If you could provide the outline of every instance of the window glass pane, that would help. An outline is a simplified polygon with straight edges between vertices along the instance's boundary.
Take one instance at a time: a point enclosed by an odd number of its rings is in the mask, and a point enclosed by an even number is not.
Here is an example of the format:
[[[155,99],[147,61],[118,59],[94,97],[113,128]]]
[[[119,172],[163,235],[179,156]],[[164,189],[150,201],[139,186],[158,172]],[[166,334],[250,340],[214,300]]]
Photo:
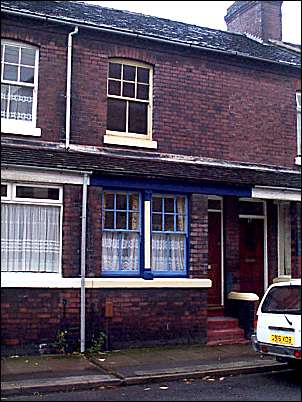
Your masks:
[[[171,197],[165,197],[164,202],[164,209],[165,213],[168,212],[172,212],[173,214],[174,210],[174,196],[173,198]]]
[[[33,92],[33,88],[20,87],[13,85],[9,85],[9,110],[7,118],[12,119],[30,121],[32,120],[32,114]]]
[[[137,87],[137,97],[138,99],[147,100],[149,99],[149,87],[148,85],[138,84]]]
[[[35,49],[25,48],[21,48],[21,64],[31,66],[35,66],[35,55],[36,51]]]
[[[116,194],[116,209],[119,210],[127,210],[127,195],[125,194]]]
[[[8,271],[37,272],[50,272],[54,273],[59,272],[60,244],[60,207],[54,206],[11,204],[2,203],[1,208],[1,271]]]
[[[7,85],[1,84],[1,118],[8,118],[7,107],[9,95],[9,85]]]
[[[185,210],[185,197],[181,196],[177,196],[176,199],[176,206],[177,210],[175,211],[179,214],[183,214],[184,215],[186,211]]]
[[[176,218],[176,230],[180,232],[185,232],[185,216],[183,215],[177,215]]]
[[[1,196],[6,197],[7,195],[7,185],[2,185],[1,183]]]
[[[126,130],[126,108],[127,104],[126,101],[114,99],[108,99],[108,110],[107,123],[107,127],[109,130],[116,131],[125,132]]]
[[[124,82],[123,85],[123,91],[122,95],[125,97],[129,97],[134,98],[135,96],[135,84],[129,83]]]
[[[130,212],[129,215],[129,230],[138,230],[140,226],[139,223],[139,214],[137,213]]]
[[[114,194],[112,193],[105,193],[104,196],[104,200],[105,206],[104,204],[105,209],[114,209]]]
[[[130,194],[129,197],[129,209],[134,211],[138,211],[139,209],[139,195],[137,194]]]
[[[162,214],[153,213],[152,216],[152,230],[155,231],[162,231]]]
[[[164,230],[167,231],[174,231],[174,213],[173,215],[167,214],[165,214],[164,219],[165,226]]]
[[[262,305],[261,311],[264,313],[295,314],[301,314],[301,286],[279,286],[271,289],[267,295]]]
[[[16,197],[21,198],[29,198],[44,199],[59,200],[59,189],[54,188],[38,187],[16,186]]]
[[[18,67],[14,65],[5,64],[4,66],[3,77],[4,80],[14,81],[18,81]]]
[[[242,215],[257,215],[262,216],[264,212],[263,211],[263,203],[261,202],[254,202],[244,201],[240,201],[239,204],[239,214]]]
[[[147,104],[143,103],[133,102],[129,102],[129,132],[141,134],[147,134]]]
[[[107,229],[114,229],[114,212],[112,211],[106,211],[104,212],[105,216],[104,223],[104,228]]]
[[[160,197],[153,196],[152,199],[152,210],[155,212],[161,212],[162,210],[162,198]]]
[[[121,77],[121,64],[113,63],[109,63],[109,77],[111,78],[115,78],[120,79]]]
[[[116,212],[116,229],[127,229],[127,213],[125,212]]]
[[[19,47],[12,46],[8,45],[5,45],[5,49],[4,62],[19,64]]]
[[[221,209],[221,202],[222,201],[218,200],[209,199],[208,202],[208,209],[222,210]]]
[[[138,67],[137,70],[137,81],[141,83],[149,83],[149,69]]]
[[[30,83],[34,83],[34,68],[28,67],[21,67],[20,70],[20,81],[23,82]]]
[[[108,94],[111,95],[115,95],[120,96],[121,94],[121,81],[109,80],[108,89]]]
[[[127,65],[124,65],[123,68],[123,80],[131,81],[135,81],[136,67]]]

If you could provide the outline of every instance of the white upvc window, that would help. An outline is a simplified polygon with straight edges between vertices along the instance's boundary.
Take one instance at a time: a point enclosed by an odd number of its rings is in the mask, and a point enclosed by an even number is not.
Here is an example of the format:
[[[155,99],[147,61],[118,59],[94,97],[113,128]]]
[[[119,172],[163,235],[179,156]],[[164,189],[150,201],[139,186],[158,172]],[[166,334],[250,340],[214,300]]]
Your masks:
[[[36,127],[37,105],[38,77],[38,63],[39,55],[38,48],[22,43],[6,40],[1,40],[1,131],[5,133],[37,136],[41,135],[41,130]]]
[[[296,101],[297,119],[297,157],[300,158],[300,164],[301,162],[301,92],[296,92]]]
[[[115,143],[120,140],[119,144],[124,145],[143,146],[156,148],[156,142],[152,140],[152,83],[153,71],[150,65],[121,59],[113,59],[109,60],[107,87],[107,126],[106,135],[104,139],[104,143]]]
[[[278,205],[278,276],[291,276],[291,233],[290,210],[290,203],[286,202],[280,202]]]
[[[62,187],[48,185],[19,183],[1,183],[1,271],[8,273],[18,272],[29,273],[48,273],[57,274],[61,272],[62,236]]]

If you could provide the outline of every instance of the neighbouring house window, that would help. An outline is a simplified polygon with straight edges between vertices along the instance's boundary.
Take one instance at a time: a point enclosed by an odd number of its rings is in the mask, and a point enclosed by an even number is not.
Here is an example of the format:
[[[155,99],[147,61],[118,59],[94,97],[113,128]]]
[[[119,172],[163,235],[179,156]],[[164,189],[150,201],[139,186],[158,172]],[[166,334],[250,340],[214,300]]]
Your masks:
[[[301,92],[297,92],[296,95],[296,100],[297,118],[297,154],[300,158],[301,156]]]
[[[1,270],[7,272],[17,272],[58,273],[60,268],[61,242],[62,189],[58,187],[26,185],[11,183],[6,183],[1,185],[2,190],[1,203]]]
[[[278,273],[280,276],[285,275],[291,275],[291,233],[290,210],[290,203],[279,203],[278,206]]]
[[[187,214],[186,197],[178,195],[169,195],[155,194],[152,198],[152,261],[151,265],[153,274],[186,274],[186,253],[187,231]]]
[[[122,134],[128,136],[132,136],[140,138],[147,138],[151,139],[151,121],[152,105],[151,92],[152,69],[146,65],[128,61],[112,60],[109,62],[108,81],[108,97],[107,120],[107,133]]]
[[[36,127],[37,96],[38,76],[38,49],[32,46],[26,44],[3,40],[1,42],[1,120],[2,126],[6,124],[11,126],[18,127],[22,125],[26,127]]]
[[[141,216],[140,197],[139,193],[133,192],[105,192],[103,199],[103,225],[102,248],[102,272],[106,274],[128,274],[138,275],[140,268],[140,252],[141,230]]]

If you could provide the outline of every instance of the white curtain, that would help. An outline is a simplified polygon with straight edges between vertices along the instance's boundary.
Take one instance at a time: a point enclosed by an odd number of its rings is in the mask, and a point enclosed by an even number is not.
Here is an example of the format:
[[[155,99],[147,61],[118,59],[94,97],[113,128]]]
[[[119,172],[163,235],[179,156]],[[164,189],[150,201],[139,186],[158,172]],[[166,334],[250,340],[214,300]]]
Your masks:
[[[181,272],[185,272],[185,235],[178,234],[174,234],[152,233],[152,271],[160,271]]]
[[[139,247],[140,243],[139,238],[139,234],[130,232],[118,232],[104,231],[102,237],[102,272],[110,271],[114,271],[139,272]]]
[[[1,206],[1,270],[13,272],[58,272],[59,268],[60,246],[60,207],[54,206],[27,205],[15,204],[7,204],[3,203]]]

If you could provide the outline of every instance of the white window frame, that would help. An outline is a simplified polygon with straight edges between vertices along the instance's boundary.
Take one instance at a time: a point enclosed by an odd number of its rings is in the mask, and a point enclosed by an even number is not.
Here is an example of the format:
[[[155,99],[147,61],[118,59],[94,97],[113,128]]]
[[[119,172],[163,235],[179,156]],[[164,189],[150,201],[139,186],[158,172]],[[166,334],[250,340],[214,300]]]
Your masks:
[[[290,203],[288,202],[278,202],[278,222],[277,226],[278,230],[278,235],[277,239],[278,243],[278,277],[282,277],[291,278],[291,245],[290,248],[290,273],[285,273],[284,261],[285,257],[284,253],[285,251],[285,227],[284,225],[285,217],[284,213],[286,212],[290,213]],[[283,260],[281,264],[281,256],[283,256]],[[281,237],[283,240],[283,242],[281,242]],[[283,212],[280,210],[283,209]],[[282,252],[281,250],[282,247]]]
[[[296,93],[296,102],[297,122],[297,156],[295,161],[297,165],[298,164],[301,165],[301,93],[302,92],[298,91]]]
[[[106,134],[104,137],[104,143],[111,144],[116,144],[120,145],[141,147],[152,148],[157,148],[157,142],[152,140],[152,126],[153,104],[153,67],[147,64],[139,62],[135,62],[131,60],[118,58],[109,58],[109,63],[133,66],[136,67],[141,67],[149,70],[149,98],[148,103],[146,100],[142,100],[135,98],[125,97],[121,95],[109,95],[108,91],[109,87],[109,69],[108,67],[107,86],[107,99],[119,99],[127,101],[133,101],[148,104],[147,110],[147,134],[141,134],[129,132],[120,132],[106,129]],[[126,130],[128,126],[128,107],[126,110]],[[123,77],[118,81],[123,82]],[[137,84],[137,81],[134,82]]]
[[[1,197],[1,202],[8,204],[32,205],[49,206],[56,206],[60,208],[59,233],[60,247],[58,272],[26,272],[22,271],[10,272],[2,271],[1,276],[4,280],[4,286],[7,281],[9,282],[14,280],[23,282],[24,277],[24,284],[31,283],[37,283],[37,280],[43,282],[50,280],[51,281],[55,278],[62,278],[62,269],[63,227],[63,186],[56,186],[31,182],[25,183],[1,181],[1,185],[7,185],[7,197]],[[54,188],[59,190],[59,200],[30,198],[22,198],[16,197],[16,186],[37,187]]]
[[[17,120],[13,119],[1,118],[1,132],[5,133],[22,135],[37,136],[41,136],[41,129],[36,127],[37,115],[37,105],[38,83],[39,54],[39,50],[37,47],[20,42],[9,40],[2,39],[1,44],[3,47],[3,53],[6,45],[15,46],[21,48],[28,48],[36,50],[35,51],[34,82],[33,84],[29,83],[25,83],[17,81],[4,80],[3,77],[4,54],[2,55],[1,74],[1,84],[13,85],[23,87],[28,87],[33,88],[32,116],[32,121],[25,121]],[[20,66],[20,59],[19,64]]]

